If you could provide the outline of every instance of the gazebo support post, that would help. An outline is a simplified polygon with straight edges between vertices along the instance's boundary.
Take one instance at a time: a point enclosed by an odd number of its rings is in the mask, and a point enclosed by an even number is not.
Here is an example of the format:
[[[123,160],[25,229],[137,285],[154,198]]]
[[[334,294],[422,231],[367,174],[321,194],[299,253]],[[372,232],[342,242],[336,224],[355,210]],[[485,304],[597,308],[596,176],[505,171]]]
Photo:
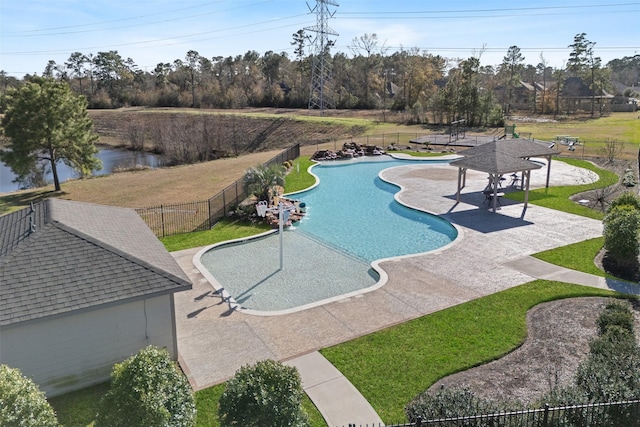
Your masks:
[[[460,198],[461,190],[464,186],[466,182],[466,169],[464,168],[458,168],[458,176],[457,189],[457,193],[456,198],[457,202],[460,202]]]
[[[499,174],[495,173],[496,174],[490,174],[493,188],[491,189],[493,190],[492,205],[493,213],[496,213],[497,209],[497,193],[499,178]]]
[[[527,172],[523,171],[523,180],[526,179],[526,186],[524,200],[524,210],[526,210],[528,205],[528,201],[530,185],[530,180],[531,172],[529,169]]]
[[[550,178],[551,159],[551,155],[550,155],[548,156],[547,157],[547,171],[546,184],[546,188],[549,188]]]

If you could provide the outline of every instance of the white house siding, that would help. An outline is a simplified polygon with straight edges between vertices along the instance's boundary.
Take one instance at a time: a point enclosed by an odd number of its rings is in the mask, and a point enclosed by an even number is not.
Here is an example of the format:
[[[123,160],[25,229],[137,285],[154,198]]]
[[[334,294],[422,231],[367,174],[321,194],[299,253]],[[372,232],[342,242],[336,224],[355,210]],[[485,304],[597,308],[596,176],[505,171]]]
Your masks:
[[[39,386],[50,397],[79,389],[108,380],[114,363],[122,361],[148,345],[166,347],[173,359],[177,358],[173,317],[173,295],[165,295],[150,299],[137,301],[110,307],[100,308],[59,317],[7,327],[0,330],[0,363],[19,368]]]

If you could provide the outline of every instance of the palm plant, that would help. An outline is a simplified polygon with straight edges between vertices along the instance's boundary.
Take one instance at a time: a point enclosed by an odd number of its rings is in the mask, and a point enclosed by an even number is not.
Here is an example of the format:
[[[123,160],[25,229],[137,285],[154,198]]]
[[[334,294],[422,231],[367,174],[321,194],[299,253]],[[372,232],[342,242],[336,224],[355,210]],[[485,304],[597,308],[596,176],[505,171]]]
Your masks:
[[[283,187],[285,183],[286,168],[282,165],[277,164],[273,164],[268,166],[261,165],[248,169],[245,173],[243,180],[243,185],[246,192],[251,195],[255,195],[260,200],[266,200],[269,204],[273,195],[277,193],[279,187]]]

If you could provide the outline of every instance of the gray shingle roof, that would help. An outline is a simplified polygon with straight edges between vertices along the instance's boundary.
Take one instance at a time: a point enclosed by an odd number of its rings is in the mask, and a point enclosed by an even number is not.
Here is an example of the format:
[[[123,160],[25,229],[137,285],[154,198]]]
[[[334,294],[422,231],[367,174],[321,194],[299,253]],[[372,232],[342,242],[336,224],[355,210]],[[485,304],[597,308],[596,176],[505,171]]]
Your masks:
[[[549,147],[550,143],[524,139],[505,139],[488,142],[484,144],[469,148],[459,153],[466,157],[488,152],[501,152],[516,157],[525,158],[546,156],[560,154],[557,150]]]
[[[504,174],[541,168],[540,164],[501,152],[494,150],[487,151],[471,156],[458,159],[450,162],[451,166],[470,169],[493,174]]]
[[[36,205],[33,212],[28,208],[0,217],[0,326],[131,299],[171,293],[191,288],[191,283],[183,271],[134,210],[54,199],[49,199]]]
[[[528,158],[555,155],[560,153],[549,146],[549,143],[543,143],[531,140],[521,139],[511,139],[507,140],[496,140],[464,150],[460,154],[465,157],[451,162],[450,165],[461,168],[471,169],[488,173],[499,174],[503,174],[535,169],[541,168],[540,164],[525,160]]]

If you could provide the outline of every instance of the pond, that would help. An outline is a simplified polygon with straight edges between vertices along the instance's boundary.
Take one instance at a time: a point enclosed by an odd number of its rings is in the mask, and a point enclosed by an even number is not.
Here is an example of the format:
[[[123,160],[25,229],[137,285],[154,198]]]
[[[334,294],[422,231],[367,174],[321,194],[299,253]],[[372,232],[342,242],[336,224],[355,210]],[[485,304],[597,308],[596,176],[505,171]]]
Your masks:
[[[143,167],[156,168],[162,166],[162,156],[150,153],[132,151],[107,147],[100,147],[97,157],[102,161],[102,169],[98,171],[93,171],[94,175],[107,175],[118,169],[123,169],[132,168],[138,165]],[[13,192],[25,188],[29,188],[21,184],[13,182],[16,177],[8,166],[4,163],[0,161],[0,193]],[[58,173],[61,182],[78,177],[77,173],[62,162],[58,162]],[[46,183],[53,183],[53,178],[49,170],[45,176]]]

